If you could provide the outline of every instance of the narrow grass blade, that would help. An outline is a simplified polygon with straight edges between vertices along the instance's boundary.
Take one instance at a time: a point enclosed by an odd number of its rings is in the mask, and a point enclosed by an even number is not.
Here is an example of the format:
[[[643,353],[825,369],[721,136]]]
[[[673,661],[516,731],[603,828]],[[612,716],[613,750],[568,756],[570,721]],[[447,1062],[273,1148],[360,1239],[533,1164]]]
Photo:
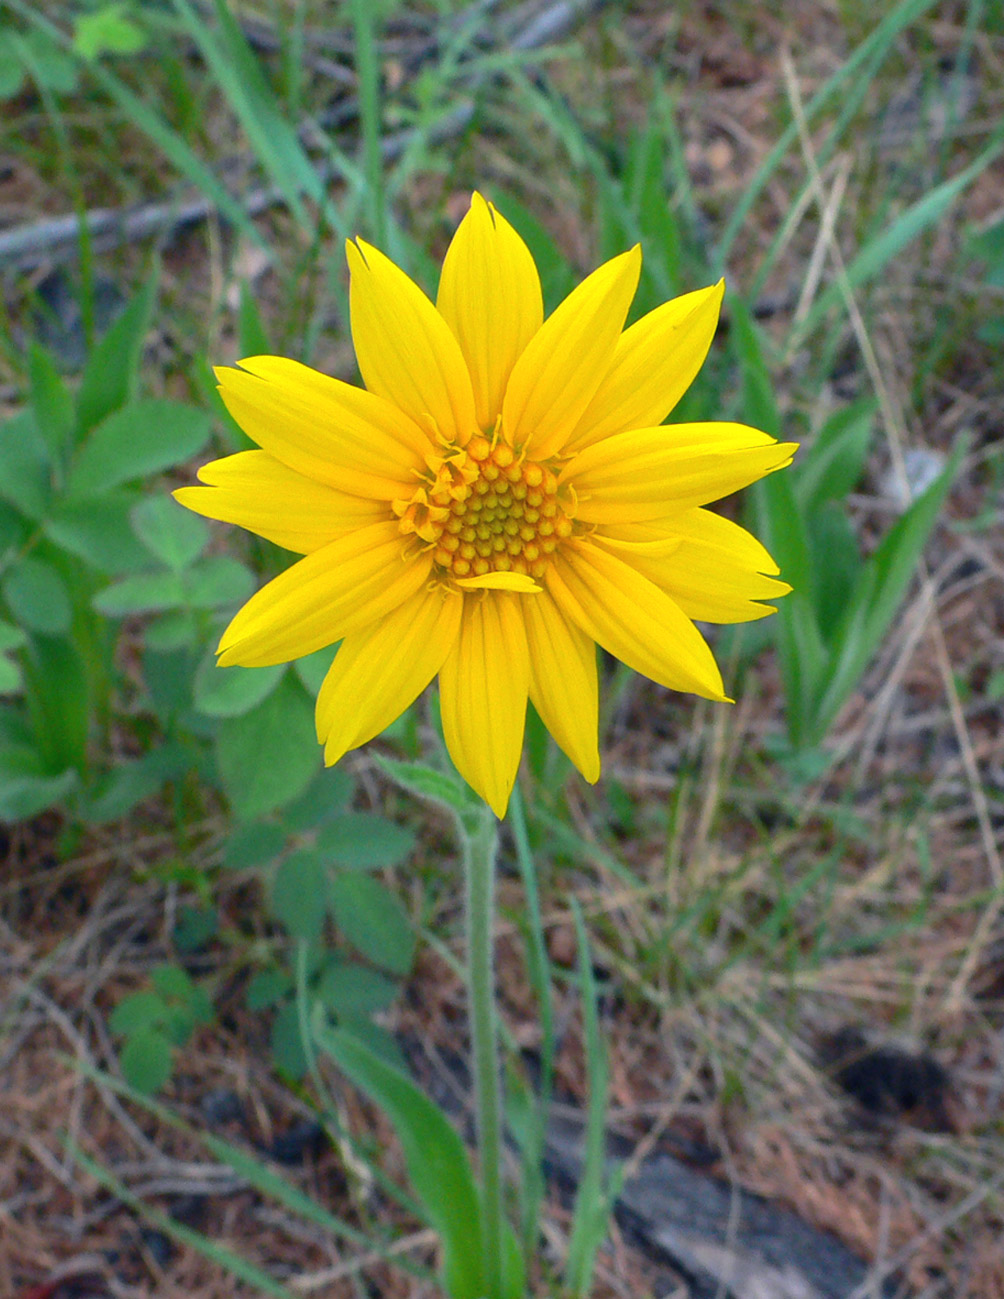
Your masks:
[[[817,740],[822,738],[866,670],[896,614],[965,452],[965,443],[960,443],[947,466],[931,486],[915,501],[887,534],[865,564],[843,623],[835,635],[831,662],[813,706],[812,735]]]
[[[911,242],[940,219],[967,186],[973,182],[1004,149],[1004,131],[998,130],[990,144],[966,167],[955,176],[937,186],[900,214],[898,218],[862,247],[846,268],[846,286],[842,280],[831,283],[819,297],[796,330],[795,337],[805,337],[824,319],[827,313],[842,302],[847,287],[854,288],[874,278]]]
[[[88,1174],[134,1212],[151,1222],[158,1230],[193,1249],[232,1276],[255,1288],[256,1293],[272,1296],[276,1299],[297,1299],[295,1292],[282,1285],[249,1260],[179,1222],[133,1195],[123,1183],[90,1157],[74,1141],[68,1140],[68,1147],[74,1158]]]
[[[871,61],[875,67],[890,49],[898,34],[934,5],[934,0],[901,0],[824,84],[806,106],[805,117],[809,124],[848,82],[854,83]],[[722,274],[734,241],[743,227],[754,204],[774,173],[787,157],[798,136],[798,126],[793,122],[783,131],[747,186],[732,215],[715,250],[713,266],[715,275]]]
[[[587,934],[578,900],[573,897],[571,903],[576,928],[578,952],[578,978],[582,1008],[589,1091],[583,1170],[576,1197],[564,1279],[577,1299],[584,1299],[590,1293],[597,1252],[608,1232],[610,1214],[615,1192],[606,1176],[606,1117],[609,1083],[609,1070],[598,1016],[597,993]]]

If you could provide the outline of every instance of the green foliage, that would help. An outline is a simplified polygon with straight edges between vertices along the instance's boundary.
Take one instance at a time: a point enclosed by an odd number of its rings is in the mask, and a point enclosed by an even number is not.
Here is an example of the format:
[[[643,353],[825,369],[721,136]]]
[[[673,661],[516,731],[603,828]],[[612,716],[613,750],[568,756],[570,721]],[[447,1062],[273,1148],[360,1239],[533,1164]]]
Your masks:
[[[327,1026],[321,1019],[314,1027],[317,1043],[362,1091],[376,1101],[392,1121],[402,1146],[409,1178],[431,1225],[435,1228],[443,1249],[443,1286],[452,1299],[483,1299],[485,1291],[481,1237],[481,1208],[468,1155],[458,1135],[440,1109],[404,1074],[382,1060],[353,1034]],[[523,1268],[515,1237],[509,1231],[504,1266],[504,1299],[522,1299],[524,1292]]]
[[[118,1003],[109,1020],[111,1031],[124,1040],[120,1055],[122,1072],[129,1084],[144,1095],[150,1095],[161,1089],[171,1076],[175,1051],[185,1046],[197,1028],[211,1023],[213,1018],[212,1002],[204,987],[195,983],[183,968],[175,965],[162,965],[151,972],[152,988],[129,994]]]
[[[815,772],[814,764],[805,767],[805,753],[818,747],[868,668],[899,609],[958,468],[965,446],[960,446],[938,478],[909,505],[867,558],[861,555],[857,538],[846,516],[844,498],[861,476],[869,444],[872,410],[870,402],[860,402],[832,416],[800,458],[795,470],[768,476],[752,489],[758,532],[794,589],[781,602],[773,620],[785,689],[788,739],[798,772]],[[733,302],[733,338],[744,381],[744,403],[751,422],[776,436],[782,431],[757,330],[742,302]]]

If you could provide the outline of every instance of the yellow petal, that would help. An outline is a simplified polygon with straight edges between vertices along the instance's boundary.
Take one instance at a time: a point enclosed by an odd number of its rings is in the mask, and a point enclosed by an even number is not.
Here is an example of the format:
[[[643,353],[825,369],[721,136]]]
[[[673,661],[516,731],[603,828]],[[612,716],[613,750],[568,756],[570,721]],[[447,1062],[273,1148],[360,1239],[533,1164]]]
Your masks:
[[[724,288],[724,280],[716,285],[678,297],[649,312],[621,335],[614,352],[612,365],[568,440],[565,450],[578,450],[614,433],[661,424],[689,387],[705,361],[717,325]]]
[[[609,530],[615,533],[660,533],[660,539],[633,540],[599,531],[592,535],[593,543],[613,552],[666,592],[689,618],[716,623],[734,623],[755,620],[775,612],[774,607],[756,602],[780,598],[791,589],[788,584],[773,577],[779,570],[769,554],[753,536],[738,525],[707,510],[695,508],[657,525],[635,524]]]
[[[306,555],[351,530],[387,518],[386,504],[338,491],[294,471],[264,451],[244,451],[207,464],[198,470],[198,476],[207,486],[184,487],[173,492],[175,499],[194,512],[245,528],[285,548]]]
[[[474,193],[470,209],[455,233],[443,263],[436,306],[458,339],[471,376],[478,424],[483,430],[491,430],[501,409],[502,399],[513,365],[542,323],[543,311],[540,281],[533,258],[520,236],[497,210],[478,193]]]
[[[440,700],[444,735],[451,758],[462,776],[501,819],[504,815],[520,761],[529,684],[528,651],[519,595],[490,592],[485,595],[465,596],[460,633],[440,671]]]
[[[608,371],[630,302],[636,289],[641,265],[641,255],[638,246],[602,265],[568,295],[529,342],[513,368],[503,402],[503,427],[513,446],[527,445],[532,455],[543,459],[560,451]]]
[[[331,766],[348,750],[367,742],[386,728],[412,704],[439,671],[459,632],[463,597],[439,587],[421,590],[377,623],[345,638],[322,684],[317,700],[316,717],[318,740],[325,745],[325,762]]]
[[[432,557],[418,552],[404,558],[404,544],[396,522],[384,522],[361,528],[306,556],[258,591],[236,615],[220,640],[220,665],[262,666],[286,661],[311,653],[379,620],[417,592],[427,582]]]
[[[528,575],[507,571],[496,571],[479,576],[457,579],[456,584],[464,590],[492,589],[527,594],[538,593],[543,589]]]
[[[565,466],[560,482],[573,486],[577,496],[577,517],[588,523],[622,523],[655,519],[723,497],[790,463],[798,444],[777,442],[766,434],[743,425],[723,422],[670,425],[615,434],[584,449]]]
[[[595,645],[590,637],[567,620],[550,596],[545,592],[540,598],[522,603],[530,660],[530,697],[544,724],[587,781],[594,784],[600,773],[598,742],[598,695]]]
[[[351,276],[350,299],[351,329],[359,368],[368,389],[390,400],[413,419],[422,422],[430,414],[443,435],[466,444],[475,429],[475,408],[470,376],[459,343],[447,323],[419,287],[384,254],[361,239],[346,245]]]
[[[321,483],[355,494],[389,500],[402,496],[425,464],[414,440],[417,432],[428,450],[428,439],[390,404],[372,394],[290,360],[274,357],[253,357],[240,362],[244,369],[216,368],[221,397],[236,421],[258,445],[290,468]]]
[[[718,700],[726,699],[717,663],[702,636],[670,597],[632,567],[586,540],[568,541],[547,571],[546,587],[564,614],[589,636],[630,667],[664,686]]]

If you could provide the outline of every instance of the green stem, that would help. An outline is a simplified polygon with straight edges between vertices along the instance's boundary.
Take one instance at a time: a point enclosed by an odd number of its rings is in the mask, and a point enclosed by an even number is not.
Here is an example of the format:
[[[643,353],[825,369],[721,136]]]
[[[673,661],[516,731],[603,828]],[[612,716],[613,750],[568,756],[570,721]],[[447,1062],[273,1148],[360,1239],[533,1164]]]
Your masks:
[[[467,923],[467,986],[473,1057],[481,1183],[484,1271],[488,1299],[500,1299],[502,1292],[503,1217],[501,1169],[501,1124],[493,950],[494,928],[494,873],[498,836],[496,820],[485,809],[474,825],[468,823],[463,833]]]

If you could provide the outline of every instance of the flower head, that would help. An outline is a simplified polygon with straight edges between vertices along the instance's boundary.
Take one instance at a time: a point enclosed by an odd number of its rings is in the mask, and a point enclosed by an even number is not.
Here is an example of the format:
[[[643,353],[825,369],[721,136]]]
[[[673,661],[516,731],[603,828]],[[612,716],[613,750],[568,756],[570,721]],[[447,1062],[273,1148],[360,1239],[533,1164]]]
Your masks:
[[[661,424],[702,366],[716,326],[723,284],[683,295],[623,329],[642,263],[637,246],[598,268],[544,321],[539,276],[525,243],[492,205],[476,193],[444,260],[436,305],[383,254],[360,239],[348,244],[352,334],[364,390],[289,360],[263,355],[217,371],[223,401],[257,446],[201,468],[202,485],[177,491],[181,503],[207,516],[237,524],[305,556],[253,596],[228,626],[219,645],[220,663],[256,666],[282,662],[342,641],[316,701],[317,732],[329,764],[380,733],[439,675],[443,734],[460,774],[503,816],[521,753],[527,698],[587,781],[599,777],[596,643],[665,687],[725,699],[718,665],[694,621],[738,623],[774,612],[765,602],[788,591],[768,553],[748,532],[703,507],[790,462],[794,447],[738,423]]]

